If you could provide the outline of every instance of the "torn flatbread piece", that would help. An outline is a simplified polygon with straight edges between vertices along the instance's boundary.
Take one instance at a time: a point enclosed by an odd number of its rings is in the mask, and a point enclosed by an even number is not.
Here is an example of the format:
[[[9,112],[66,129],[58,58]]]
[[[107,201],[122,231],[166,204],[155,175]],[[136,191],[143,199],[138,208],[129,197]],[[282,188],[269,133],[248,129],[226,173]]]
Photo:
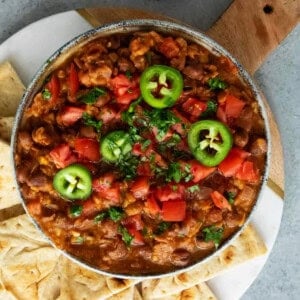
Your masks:
[[[264,243],[252,225],[248,225],[240,235],[227,247],[223,251],[217,255],[214,255],[209,261],[205,262],[198,266],[187,272],[184,272],[178,275],[165,277],[160,279],[146,280],[142,282],[142,293],[144,299],[164,298],[168,295],[180,293],[182,290],[187,289],[200,283],[208,280],[216,276],[235,265],[240,264],[255,257],[265,254],[267,250]]]
[[[58,250],[52,247],[31,222],[27,215],[23,215],[18,217],[10,219],[0,223],[0,299],[15,299],[30,300],[34,299],[49,300],[64,300],[105,299],[124,290],[134,285],[138,281],[113,278],[101,275],[81,267],[60,254]]]
[[[9,144],[10,142],[12,130],[14,119],[14,117],[0,117],[0,139],[1,139]]]
[[[10,146],[5,142],[0,140],[0,210],[6,208],[13,206],[17,204],[21,203],[20,198],[13,176],[13,168],[11,158],[11,153]]]
[[[14,116],[23,94],[25,90],[25,88],[21,80],[11,64],[7,61],[0,65],[0,117]]]

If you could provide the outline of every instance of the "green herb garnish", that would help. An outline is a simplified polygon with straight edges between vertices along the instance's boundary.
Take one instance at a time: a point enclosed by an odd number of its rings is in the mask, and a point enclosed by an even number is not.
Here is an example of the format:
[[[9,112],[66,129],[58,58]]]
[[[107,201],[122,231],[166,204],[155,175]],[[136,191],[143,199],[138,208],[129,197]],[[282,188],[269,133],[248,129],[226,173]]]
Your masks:
[[[215,115],[217,111],[218,105],[214,100],[209,100],[207,103],[207,107],[205,111],[202,113],[200,117],[203,118],[207,118],[211,117]]]
[[[132,78],[132,74],[131,73],[128,69],[125,73],[125,76],[130,79]]]
[[[219,78],[217,77],[213,78],[210,78],[207,83],[208,83],[209,88],[213,90],[222,89],[222,90],[226,88],[227,86],[227,84]]]
[[[165,221],[161,222],[160,222],[157,227],[155,231],[154,232],[155,235],[160,235],[164,233],[171,225],[171,223],[167,222],[163,222]]]
[[[124,212],[122,208],[118,207],[112,207],[110,208],[109,208],[107,212],[109,217],[112,221],[117,222],[121,220],[124,216]]]
[[[133,239],[133,237],[124,226],[120,225],[119,224],[118,231],[122,236],[122,239],[125,243],[127,246],[130,246]]]
[[[104,211],[100,213],[95,216],[94,221],[96,223],[98,223],[102,221],[106,218],[108,217],[108,212],[106,211]]]
[[[101,128],[103,124],[104,123],[100,120],[97,120],[94,118],[89,114],[85,112],[84,112],[82,116],[84,124],[88,126],[91,126],[95,128],[97,132],[100,132]]]
[[[231,205],[232,204],[233,204],[235,199],[234,199],[236,195],[235,193],[231,192],[225,192],[225,197]]]
[[[225,230],[221,227],[210,226],[203,229],[202,232],[204,235],[204,240],[205,242],[212,241],[214,242],[216,248],[218,248],[219,245],[223,236],[223,231]]]
[[[199,185],[194,185],[189,187],[188,186],[187,190],[192,193],[197,192],[195,191],[200,191],[200,189]]]
[[[96,87],[92,89],[88,92],[88,93],[80,97],[79,100],[87,104],[93,104],[97,101],[99,97],[105,95],[106,93],[105,89],[97,87]]]
[[[52,95],[49,89],[45,88],[44,90],[43,88],[42,95],[43,99],[46,100],[50,100],[52,96]]]
[[[70,216],[73,217],[79,217],[81,214],[83,210],[83,207],[80,205],[74,205],[70,207]]]

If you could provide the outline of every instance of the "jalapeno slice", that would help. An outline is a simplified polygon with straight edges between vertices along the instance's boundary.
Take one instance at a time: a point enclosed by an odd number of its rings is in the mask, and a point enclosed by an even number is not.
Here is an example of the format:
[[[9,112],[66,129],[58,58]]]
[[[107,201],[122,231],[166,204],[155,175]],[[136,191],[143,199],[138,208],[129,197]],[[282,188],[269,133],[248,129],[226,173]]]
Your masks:
[[[92,177],[89,170],[85,167],[79,164],[73,164],[56,173],[53,179],[53,186],[58,193],[63,197],[69,200],[83,200],[87,199],[90,195],[92,191]]]
[[[217,166],[220,162],[224,160],[230,150],[232,146],[233,140],[232,135],[230,131],[226,125],[218,121],[212,120],[201,120],[201,121],[194,123],[191,127],[188,133],[188,144],[190,149],[197,160],[204,165],[210,167]]]
[[[114,131],[105,136],[102,141],[100,147],[100,149],[102,156],[106,161],[111,162],[116,162],[120,159],[119,158],[125,155],[129,152],[131,151],[132,147],[130,136],[127,132],[121,130],[115,131]]]
[[[161,65],[154,65],[144,70],[141,76],[140,81],[140,88],[143,99],[152,107],[160,109],[173,106],[179,97],[183,89],[183,79],[181,73],[177,70],[173,68],[167,66]]]

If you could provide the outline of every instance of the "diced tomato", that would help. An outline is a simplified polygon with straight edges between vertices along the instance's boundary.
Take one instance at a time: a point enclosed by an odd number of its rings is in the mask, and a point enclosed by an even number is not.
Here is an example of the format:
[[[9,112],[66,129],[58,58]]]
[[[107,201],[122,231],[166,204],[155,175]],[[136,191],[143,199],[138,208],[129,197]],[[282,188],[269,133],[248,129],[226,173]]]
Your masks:
[[[205,178],[213,172],[214,172],[216,168],[214,167],[206,167],[196,160],[193,160],[188,162],[189,166],[190,164],[190,171],[193,176],[192,182],[196,183]]]
[[[196,118],[197,118],[206,110],[207,106],[208,105],[204,102],[203,102],[196,98],[191,98],[193,97],[189,98],[183,103],[182,107],[185,112]]]
[[[177,110],[173,108],[172,111],[175,116],[179,119],[180,119],[180,122],[175,124],[171,126],[171,128],[182,136],[184,136],[185,135],[187,130],[186,129],[187,126],[190,125],[190,121],[186,118]]]
[[[131,245],[137,246],[142,245],[144,245],[145,244],[143,234],[142,236],[141,232],[133,228],[129,227],[127,229],[131,236],[133,236],[133,241],[132,239]]]
[[[33,200],[29,202],[28,201],[26,205],[28,210],[30,214],[36,216],[41,215],[42,211],[42,209],[41,204],[39,200]]]
[[[143,154],[142,147],[141,143],[135,143],[132,148],[132,154],[138,156],[142,155]]]
[[[224,123],[227,123],[227,118],[223,107],[219,105],[217,109],[217,111],[216,115],[219,120]]]
[[[149,153],[151,155],[154,155],[154,160],[157,165],[163,168],[167,167],[167,163],[165,161],[162,157],[161,155],[154,151],[151,151],[151,154]]]
[[[105,173],[104,175],[99,178],[93,180],[93,189],[98,192],[106,190],[111,187],[113,183],[115,180],[115,175],[112,173]]]
[[[164,38],[163,42],[158,45],[158,51],[162,53],[165,56],[170,59],[174,58],[178,56],[180,52],[180,49],[178,43],[171,37],[166,37],[168,38]]]
[[[245,105],[245,102],[230,94],[227,94],[226,99],[225,109],[225,113],[227,117],[237,118],[239,116]]]
[[[149,179],[146,177],[140,177],[136,179],[131,186],[130,190],[136,198],[145,198],[149,192],[150,185],[149,183]]]
[[[133,228],[137,230],[142,230],[144,226],[144,224],[141,218],[141,214],[137,214],[135,215],[129,216],[125,218],[122,222],[122,223],[125,227],[129,227]]]
[[[73,163],[77,162],[77,158],[73,152],[68,144],[62,144],[57,146],[49,153],[49,154],[55,164],[57,168],[63,168]]]
[[[147,209],[151,215],[156,215],[160,213],[161,211],[161,210],[158,204],[153,195],[153,194],[149,195],[148,197],[145,205]]]
[[[253,162],[249,161],[244,161],[242,165],[238,171],[237,172],[235,176],[238,179],[248,181],[252,183],[254,183],[258,182],[259,178],[259,173],[257,169],[255,167]]]
[[[91,198],[89,199],[88,199],[84,201],[83,202],[83,210],[82,214],[85,216],[89,216],[94,214],[97,210],[97,208],[95,203]]]
[[[172,184],[174,185],[169,184],[168,185],[157,187],[154,193],[157,199],[163,202],[171,200],[182,200],[184,196],[184,186],[179,184]]]
[[[60,121],[61,121],[63,125],[68,126],[70,126],[77,122],[82,116],[85,110],[84,108],[72,106],[65,106],[61,112],[59,114]]]
[[[152,177],[153,175],[153,170],[152,172],[151,166],[149,162],[142,162],[138,165],[137,169],[137,173],[139,176],[143,176]]]
[[[104,190],[99,191],[99,195],[104,198],[108,200],[111,200],[111,202],[118,203],[120,202],[121,196],[120,186],[117,184],[113,184],[113,186]]]
[[[117,114],[116,111],[108,106],[106,106],[101,108],[99,116],[101,120],[105,123],[108,123],[114,119],[116,119]]]
[[[186,202],[184,201],[167,201],[162,203],[162,219],[165,221],[175,222],[179,222],[184,220],[186,215]]]
[[[221,209],[226,209],[231,210],[231,206],[227,199],[220,193],[217,191],[215,191],[211,193],[211,197],[215,206]]]
[[[73,98],[75,97],[77,92],[79,89],[79,80],[77,71],[74,63],[71,63],[70,67],[69,80],[69,95]]]
[[[222,174],[226,177],[230,177],[235,175],[240,168],[245,159],[251,154],[247,152],[238,148],[234,147],[230,151],[226,158],[219,164],[218,168]]]
[[[50,101],[55,102],[58,100],[60,92],[60,84],[59,80],[56,75],[52,75],[51,79],[47,85],[48,88],[51,94],[51,98]]]
[[[137,80],[131,80],[123,74],[119,74],[119,75],[110,80],[116,100],[119,104],[129,104],[132,100],[136,100],[140,95],[140,92]]]
[[[74,142],[75,151],[78,153],[79,157],[82,157],[88,159],[89,161],[96,162],[100,160],[100,154],[99,143],[97,140],[89,138],[76,138]]]

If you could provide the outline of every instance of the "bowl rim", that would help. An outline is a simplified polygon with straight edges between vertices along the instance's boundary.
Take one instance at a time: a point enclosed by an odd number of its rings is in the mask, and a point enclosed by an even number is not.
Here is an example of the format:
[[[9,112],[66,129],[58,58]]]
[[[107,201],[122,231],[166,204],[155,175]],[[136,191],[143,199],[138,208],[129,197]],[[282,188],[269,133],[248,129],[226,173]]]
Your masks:
[[[269,175],[271,151],[271,140],[270,127],[267,115],[267,110],[261,96],[261,92],[249,74],[238,61],[228,51],[215,41],[199,30],[188,25],[168,21],[153,19],[129,19],[116,22],[108,23],[93,29],[83,32],[67,42],[55,51],[42,65],[38,70],[30,82],[21,100],[17,110],[12,131],[11,142],[11,161],[13,168],[13,176],[23,208],[36,228],[41,232],[48,242],[63,255],[82,267],[102,275],[123,279],[141,280],[162,278],[175,275],[189,271],[200,266],[220,253],[238,237],[250,221],[253,214],[261,200],[263,192],[266,187],[266,183]],[[154,30],[160,32],[168,32],[174,35],[174,30],[176,36],[182,34],[188,39],[203,46],[215,54],[219,55],[223,55],[230,59],[238,69],[238,73],[241,79],[251,91],[259,106],[261,115],[264,121],[267,144],[267,151],[265,167],[265,171],[262,178],[260,188],[255,202],[243,225],[232,235],[226,240],[222,244],[217,250],[200,260],[190,265],[180,268],[175,268],[171,271],[157,274],[145,274],[137,275],[121,274],[102,270],[83,261],[64,250],[57,247],[50,237],[44,232],[34,217],[30,215],[25,202],[23,198],[17,178],[16,166],[14,158],[17,146],[17,136],[19,127],[21,123],[24,111],[31,102],[36,92],[40,87],[47,72],[50,73],[55,63],[63,55],[69,52],[73,48],[89,42],[94,39],[107,35],[133,32],[135,29],[141,31]]]

